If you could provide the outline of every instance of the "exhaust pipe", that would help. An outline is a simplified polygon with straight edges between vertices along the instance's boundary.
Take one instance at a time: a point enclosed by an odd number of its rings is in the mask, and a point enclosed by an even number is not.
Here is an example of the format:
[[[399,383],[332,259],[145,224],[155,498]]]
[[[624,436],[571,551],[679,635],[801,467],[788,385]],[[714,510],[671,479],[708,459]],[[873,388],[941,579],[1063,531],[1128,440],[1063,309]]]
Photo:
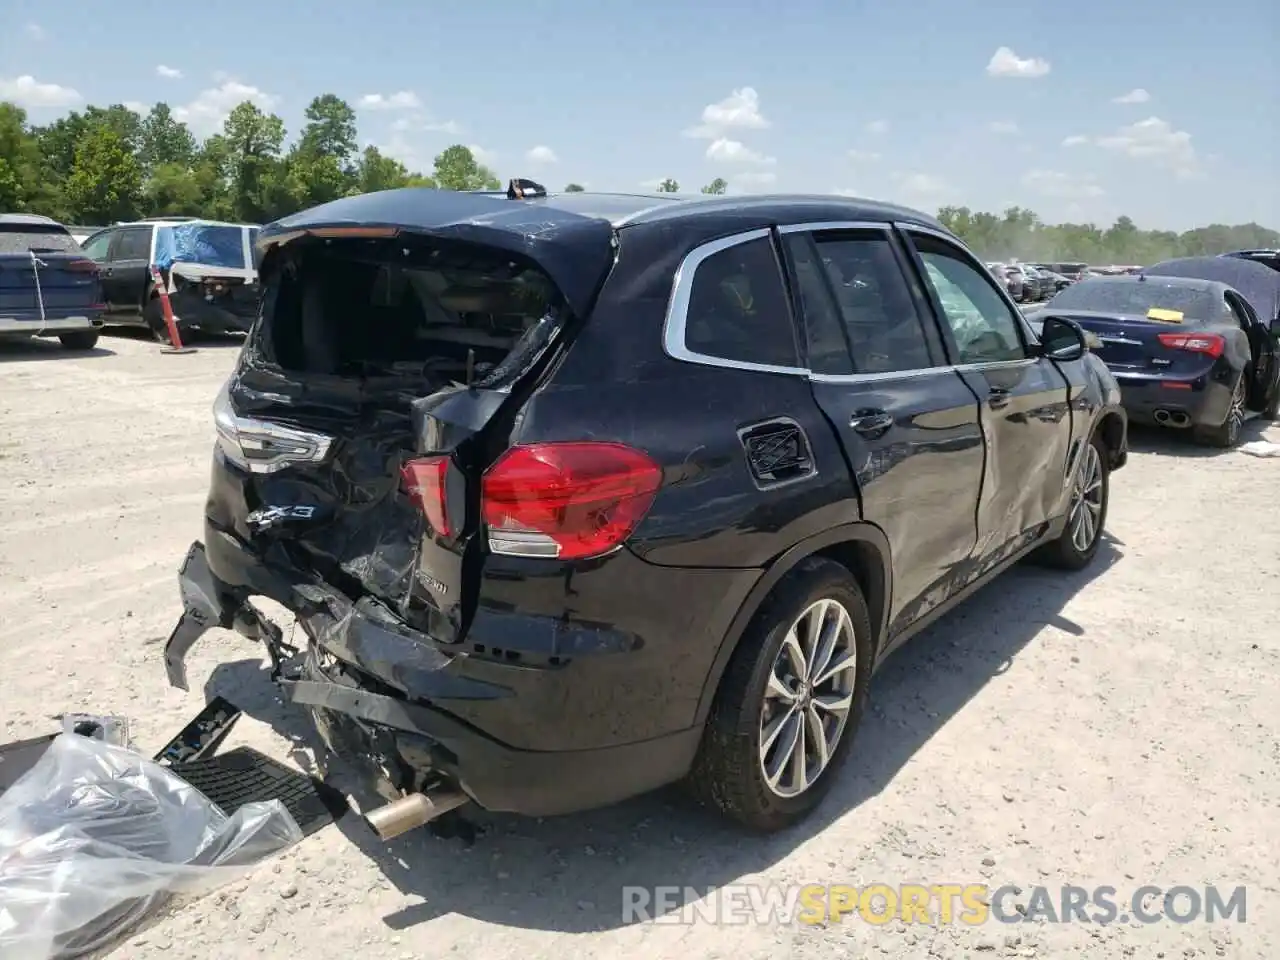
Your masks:
[[[1190,416],[1184,412],[1175,412],[1170,414],[1170,422],[1173,427],[1184,428],[1190,424]]]
[[[390,840],[427,823],[469,802],[469,797],[460,790],[441,790],[428,793],[411,793],[397,800],[373,810],[364,816],[364,820],[381,840]]]
[[[1170,423],[1170,414],[1167,410],[1161,409],[1157,409],[1154,413],[1154,418],[1157,424],[1166,425]]]

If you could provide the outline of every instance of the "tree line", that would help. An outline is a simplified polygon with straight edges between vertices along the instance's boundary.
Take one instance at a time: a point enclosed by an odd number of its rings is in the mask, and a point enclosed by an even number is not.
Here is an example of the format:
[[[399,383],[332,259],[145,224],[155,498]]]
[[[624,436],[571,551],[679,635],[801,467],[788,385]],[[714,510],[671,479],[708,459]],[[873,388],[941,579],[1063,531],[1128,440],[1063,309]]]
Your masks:
[[[29,123],[24,109],[0,101],[0,212],[33,212],[70,224],[102,224],[148,216],[186,215],[260,224],[345,196],[406,186],[423,186],[454,190],[500,189],[500,179],[463,144],[450,145],[435,156],[431,173],[416,172],[372,146],[358,147],[356,110],[334,93],[313,98],[295,139],[288,143],[284,120],[246,100],[231,111],[219,132],[200,141],[165,102],[157,103],[144,115],[120,104],[74,111],[43,126]],[[1126,216],[1107,227],[1091,224],[1046,224],[1032,211],[1017,206],[997,214],[950,206],[938,211],[939,220],[987,259],[1076,260],[1092,263],[1149,263],[1175,256],[1219,253],[1230,249],[1280,247],[1280,233],[1254,223],[1232,226],[1214,224],[1181,233],[1140,229]],[[700,188],[703,194],[725,194],[729,183],[719,177]],[[679,181],[667,177],[655,187],[659,192],[679,193]],[[581,184],[569,183],[564,191],[583,191]]]

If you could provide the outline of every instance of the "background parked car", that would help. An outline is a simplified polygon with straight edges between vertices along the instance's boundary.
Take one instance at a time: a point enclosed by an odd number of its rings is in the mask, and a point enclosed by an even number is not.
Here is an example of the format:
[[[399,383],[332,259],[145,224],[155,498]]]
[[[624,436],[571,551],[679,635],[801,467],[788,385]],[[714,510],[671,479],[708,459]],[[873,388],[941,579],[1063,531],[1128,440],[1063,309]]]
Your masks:
[[[1027,291],[1021,273],[1010,269],[1008,265],[1003,263],[988,263],[987,267],[992,273],[1004,286],[1011,298],[1018,302],[1024,302],[1027,298]]]
[[[188,218],[166,218],[113,225],[91,236],[84,244],[85,254],[101,265],[106,302],[106,323],[149,327],[160,339],[164,338],[163,313],[149,272],[152,265],[160,266],[181,332],[197,329],[210,333],[246,332],[257,312],[258,288],[253,246],[258,226]]]
[[[1029,264],[1019,263],[1008,264],[1008,269],[1017,275],[1022,282],[1024,289],[1024,300],[1033,302],[1044,300],[1052,295],[1053,289],[1051,281]]]
[[[1251,250],[1235,251],[1222,254],[1221,256],[1249,260],[1263,264],[1280,273],[1280,250],[1260,249],[1262,250]]]
[[[1071,285],[1053,298],[1039,314],[1070,318],[1097,335],[1103,345],[1096,349],[1121,386],[1125,408],[1134,422],[1191,430],[1197,441],[1228,448],[1238,442],[1240,430],[1250,410],[1260,411],[1267,419],[1275,419],[1280,398],[1280,375],[1271,318],[1263,319],[1239,290],[1221,281],[1197,277],[1160,275],[1157,268],[1141,275],[1099,278]],[[1242,262],[1233,266],[1257,271],[1276,288],[1271,307],[1280,297],[1280,277],[1263,267],[1248,267]],[[1194,258],[1198,261],[1230,269],[1223,258]],[[1168,271],[1186,273],[1188,269],[1169,266]]]
[[[102,295],[98,266],[88,259],[67,229],[50,218],[25,214],[0,214],[0,338],[15,339],[55,335],[67,349],[87,350],[96,345],[101,327]]]

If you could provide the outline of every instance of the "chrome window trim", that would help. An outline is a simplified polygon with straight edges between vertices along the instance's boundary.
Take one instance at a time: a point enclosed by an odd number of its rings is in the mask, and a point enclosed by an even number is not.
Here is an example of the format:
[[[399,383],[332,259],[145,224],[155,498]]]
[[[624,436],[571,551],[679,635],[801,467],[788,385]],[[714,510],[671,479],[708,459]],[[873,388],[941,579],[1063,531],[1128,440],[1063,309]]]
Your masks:
[[[700,245],[685,255],[675,273],[664,322],[663,349],[672,359],[697,364],[737,370],[795,375],[807,375],[809,370],[800,366],[773,365],[734,360],[698,352],[688,348],[686,342],[687,315],[692,286],[699,266],[713,255],[746,243],[771,238],[771,229],[766,227],[729,235]]]
[[[777,227],[779,233],[785,235],[796,233],[809,232],[851,230],[869,230],[882,232],[888,235],[892,235],[893,225],[886,221],[819,221],[781,225]]]

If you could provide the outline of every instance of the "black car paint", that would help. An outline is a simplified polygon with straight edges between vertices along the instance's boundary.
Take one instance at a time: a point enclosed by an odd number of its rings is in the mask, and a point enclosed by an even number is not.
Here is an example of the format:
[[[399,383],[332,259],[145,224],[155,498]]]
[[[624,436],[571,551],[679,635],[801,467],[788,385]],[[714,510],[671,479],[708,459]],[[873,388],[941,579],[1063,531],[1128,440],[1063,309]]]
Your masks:
[[[1124,418],[1104,371],[1085,361],[1062,363],[1044,358],[1023,326],[1030,359],[981,369],[945,365],[916,376],[822,384],[800,369],[784,374],[688,364],[665,354],[661,334],[675,272],[686,255],[710,240],[774,224],[855,221],[890,223],[905,251],[912,230],[949,237],[935,220],[902,208],[821,198],[717,199],[692,202],[578,197],[531,203],[417,192],[342,200],[262,230],[265,272],[274,246],[308,230],[365,223],[501,247],[542,262],[588,321],[530,365],[532,383],[515,390],[515,400],[468,389],[420,399],[410,420],[362,431],[379,439],[373,448],[341,451],[324,510],[370,509],[366,553],[386,575],[373,592],[348,571],[322,581],[312,553],[302,565],[290,535],[261,536],[245,522],[252,510],[316,498],[317,482],[282,474],[253,479],[215,452],[204,545],[190,555],[183,584],[200,582],[166,652],[172,681],[182,683],[181,656],[205,628],[253,621],[247,598],[268,595],[295,611],[317,642],[288,695],[316,708],[333,740],[411,758],[458,781],[486,808],[535,814],[560,813],[609,802],[675,780],[688,770],[722,672],[752,616],[773,586],[802,560],[819,552],[843,560],[861,581],[871,606],[878,659],[1064,526],[1070,471],[1083,444],[1100,429],[1109,442],[1113,468],[1125,462]],[[665,482],[651,509],[622,550],[575,564],[452,551],[468,572],[460,595],[425,612],[388,586],[408,570],[413,549],[444,551],[441,543],[416,543],[410,507],[394,491],[391,444],[448,449],[500,421],[501,444],[603,438],[640,447],[662,466]],[[320,426],[351,419],[354,407],[265,371],[251,341],[230,384],[239,411]],[[790,418],[807,439],[814,470],[804,481],[762,490],[743,457],[742,431],[780,416]],[[865,409],[893,413],[893,431],[877,437],[846,429],[851,416]],[[917,259],[908,259],[919,297],[925,288]],[[926,299],[924,320],[936,323],[937,304]],[[596,203],[615,219],[583,215]],[[789,321],[800,336],[793,290]],[[956,346],[943,330],[949,363]],[[775,232],[780,266],[787,256]],[[418,782],[406,771],[401,789]]]

